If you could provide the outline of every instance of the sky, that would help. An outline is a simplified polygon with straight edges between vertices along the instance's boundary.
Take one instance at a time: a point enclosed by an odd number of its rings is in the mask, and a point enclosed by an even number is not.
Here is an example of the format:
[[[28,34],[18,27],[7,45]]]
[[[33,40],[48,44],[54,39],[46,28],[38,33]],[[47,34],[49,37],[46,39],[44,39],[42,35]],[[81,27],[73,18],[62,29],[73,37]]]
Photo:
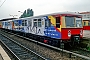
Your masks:
[[[23,13],[17,12],[19,11],[24,12],[24,10],[29,9],[27,8],[33,9],[34,13],[34,16],[46,14],[58,12],[67,12],[65,11],[74,12],[81,12],[90,11],[90,0],[5,0],[7,1],[3,0],[0,0],[0,7],[1,5],[0,10],[0,19],[7,18],[12,18],[14,15],[15,18],[17,18]],[[3,1],[4,3],[2,6]],[[13,15],[13,16],[9,16],[12,15]],[[15,16],[16,15],[18,16]]]

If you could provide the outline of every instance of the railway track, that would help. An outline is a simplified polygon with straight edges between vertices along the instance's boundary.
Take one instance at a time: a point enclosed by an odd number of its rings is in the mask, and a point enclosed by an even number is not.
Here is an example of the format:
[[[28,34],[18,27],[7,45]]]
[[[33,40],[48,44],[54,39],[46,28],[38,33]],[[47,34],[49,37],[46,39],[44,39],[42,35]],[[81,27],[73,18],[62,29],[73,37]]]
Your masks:
[[[35,50],[40,53],[40,52],[44,54],[42,54],[40,55],[46,56],[46,54],[48,58],[51,58],[51,60],[58,60],[62,58],[61,54],[62,55],[62,49],[50,46],[49,45],[38,42],[36,42],[47,46],[49,46],[49,47],[59,51],[59,52],[53,51],[55,50],[50,49],[52,50],[49,49],[49,50],[43,47],[39,47],[38,45],[30,43],[30,41],[33,41],[33,40],[26,38],[25,38],[22,40],[21,38],[17,38],[15,37],[16,36],[12,35],[2,32],[3,33],[6,35],[7,35],[11,38],[16,38],[16,39],[15,40],[26,46],[30,49],[29,47],[36,48],[38,49],[32,49]],[[78,55],[75,51],[70,52],[70,51],[63,50],[63,52],[65,52],[63,55],[64,60],[71,60],[69,59],[77,60],[86,60],[84,59],[89,60],[90,60],[90,58],[79,54]],[[72,56],[77,57],[74,59],[72,57]],[[69,56],[71,58],[68,58]],[[61,52],[60,54],[60,50]],[[74,53],[72,52],[74,52],[76,53]],[[68,57],[66,57],[67,55]],[[22,36],[22,38],[23,38],[23,37]],[[17,39],[19,40],[16,40]],[[27,40],[27,41],[26,42],[26,40]],[[34,41],[35,42],[37,41]],[[31,45],[30,46],[30,44],[31,44]],[[44,48],[44,49],[43,50],[43,48]],[[13,37],[13,36],[14,36],[14,37]]]
[[[69,51],[82,55],[89,57],[90,57],[90,51],[88,51],[82,48],[78,47],[75,48],[70,50]]]
[[[47,60],[47,59],[36,53],[29,49],[17,42],[4,35],[1,35],[0,33],[0,40],[9,50],[10,51],[11,51],[16,58],[15,60]]]

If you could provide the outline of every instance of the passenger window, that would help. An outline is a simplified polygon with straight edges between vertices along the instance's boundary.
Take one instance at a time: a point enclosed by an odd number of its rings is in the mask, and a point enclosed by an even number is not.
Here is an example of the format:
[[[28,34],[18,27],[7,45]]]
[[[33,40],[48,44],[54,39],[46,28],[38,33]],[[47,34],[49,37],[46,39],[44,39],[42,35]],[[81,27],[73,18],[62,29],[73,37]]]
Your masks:
[[[32,26],[37,27],[37,19],[34,19],[34,25]]]
[[[27,20],[22,20],[22,26],[27,26]]]
[[[51,25],[50,19],[48,20],[45,19],[45,27],[50,27]]]
[[[38,27],[39,27],[43,26],[41,24],[41,19],[38,19]]]
[[[60,17],[56,17],[56,28],[60,28]]]
[[[8,22],[8,27],[10,24],[10,22]]]
[[[18,26],[18,21],[17,19],[14,23],[15,26]]]
[[[50,28],[51,24],[50,19],[49,18],[48,25]]]
[[[90,21],[88,21],[88,26],[90,26]]]
[[[84,22],[84,26],[86,26],[86,22]]]
[[[22,20],[22,26],[24,26],[24,20]]]
[[[48,20],[45,20],[45,27],[48,27]]]
[[[32,21],[30,19],[29,23],[29,26],[32,26]]]
[[[23,20],[25,21],[25,26],[27,26],[27,20]]]

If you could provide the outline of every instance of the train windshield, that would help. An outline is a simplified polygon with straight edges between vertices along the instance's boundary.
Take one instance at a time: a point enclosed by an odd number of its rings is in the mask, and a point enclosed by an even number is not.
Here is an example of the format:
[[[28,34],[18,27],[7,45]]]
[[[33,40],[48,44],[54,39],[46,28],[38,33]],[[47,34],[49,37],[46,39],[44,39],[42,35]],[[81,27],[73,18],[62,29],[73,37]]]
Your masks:
[[[66,26],[67,28],[70,27],[82,27],[82,19],[77,17],[66,16],[65,19]]]
[[[66,27],[75,27],[75,18],[74,17],[66,16],[65,19]]]
[[[82,19],[80,18],[76,18],[76,27],[82,27]]]

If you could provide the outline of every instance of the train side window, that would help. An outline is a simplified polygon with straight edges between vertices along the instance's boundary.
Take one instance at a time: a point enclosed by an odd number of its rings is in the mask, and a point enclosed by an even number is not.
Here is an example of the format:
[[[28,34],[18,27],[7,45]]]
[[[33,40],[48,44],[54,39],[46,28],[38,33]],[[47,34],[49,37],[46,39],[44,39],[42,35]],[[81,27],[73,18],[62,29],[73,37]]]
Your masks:
[[[24,20],[22,20],[22,26],[24,26]]]
[[[60,28],[60,17],[56,17],[56,28]]]
[[[51,25],[50,18],[48,21],[48,25],[50,28]]]
[[[84,26],[86,26],[86,22],[84,22]]]
[[[38,19],[38,27],[39,27],[43,26],[41,24],[41,19]]]
[[[25,26],[27,26],[27,20],[23,20],[25,21]]]
[[[50,27],[51,25],[50,19],[48,20],[45,19],[45,27]]]
[[[34,19],[34,23],[33,21],[34,25],[32,26],[37,27],[37,19]]]
[[[90,20],[88,23],[88,26],[90,26]]]
[[[17,19],[14,23],[15,26],[18,26],[18,21]]]
[[[15,23],[15,21],[12,22],[14,22],[14,26],[16,26]]]
[[[32,26],[32,21],[30,19],[29,23],[29,26]]]
[[[8,26],[10,26],[10,22],[8,22]]]
[[[48,27],[48,20],[45,20],[45,27]]]
[[[5,26],[7,26],[7,22],[5,22]]]
[[[16,26],[18,26],[18,22],[19,23],[17,19],[16,24]]]

